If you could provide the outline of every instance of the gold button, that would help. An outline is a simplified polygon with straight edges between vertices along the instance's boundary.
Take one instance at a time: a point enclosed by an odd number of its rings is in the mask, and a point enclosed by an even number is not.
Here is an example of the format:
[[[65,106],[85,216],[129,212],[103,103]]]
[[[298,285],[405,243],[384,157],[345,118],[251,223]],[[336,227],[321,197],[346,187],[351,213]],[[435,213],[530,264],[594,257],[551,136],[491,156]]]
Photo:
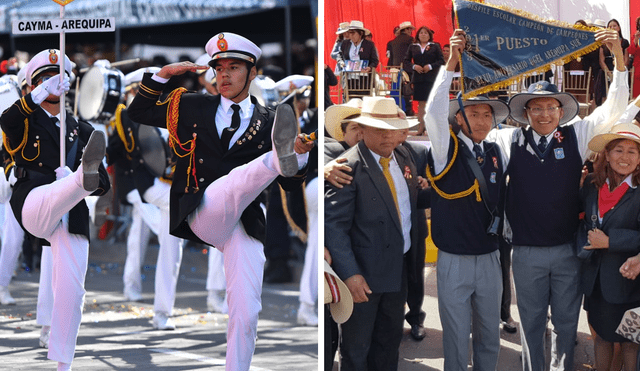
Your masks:
[[[44,165],[41,163],[39,163],[38,166],[41,167]]]
[[[203,163],[203,159],[201,159],[203,158],[199,159],[199,163],[202,164]]]

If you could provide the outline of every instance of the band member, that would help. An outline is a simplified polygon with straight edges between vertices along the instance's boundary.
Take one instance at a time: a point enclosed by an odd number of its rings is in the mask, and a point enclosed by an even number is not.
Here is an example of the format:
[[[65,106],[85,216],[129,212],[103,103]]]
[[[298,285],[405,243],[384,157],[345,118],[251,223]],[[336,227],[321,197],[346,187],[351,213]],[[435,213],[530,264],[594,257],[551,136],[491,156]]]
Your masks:
[[[177,282],[182,256],[181,240],[169,234],[169,196],[171,177],[163,174],[153,174],[148,166],[143,152],[151,149],[143,145],[154,138],[159,146],[164,145],[164,140],[157,128],[154,137],[141,140],[140,125],[129,118],[125,108],[123,104],[116,109],[114,124],[115,129],[110,137],[108,152],[109,163],[116,163],[116,170],[125,182],[128,177],[133,188],[124,195],[127,202],[133,205],[133,220],[127,242],[127,259],[123,278],[125,285],[124,294],[131,300],[141,300],[141,279],[140,268],[144,253],[141,242],[146,242],[143,235],[142,218],[157,233],[160,247],[155,278],[155,287],[153,327],[160,330],[172,330],[176,327],[171,318],[175,299]],[[136,96],[144,72],[157,73],[160,68],[142,68],[125,75],[127,95]],[[167,166],[167,156],[163,153],[153,156],[155,160],[160,161],[160,171]]]
[[[94,130],[89,123],[75,120],[69,111],[66,116],[66,166],[62,167],[59,163],[60,144],[59,139],[60,96],[68,91],[72,62],[58,50],[48,49],[37,54],[30,62],[26,71],[26,81],[33,88],[31,92],[14,103],[0,118],[0,124],[5,135],[4,144],[16,163],[16,182],[10,202],[17,220],[27,232],[50,243],[53,257],[53,305],[48,358],[58,362],[58,370],[69,370],[73,360],[81,319],[85,292],[84,284],[88,263],[89,225],[89,214],[84,198],[90,195],[104,195],[110,188],[108,175],[102,164],[106,146],[104,134]],[[60,71],[58,63],[59,58],[65,58],[65,71]],[[66,73],[62,82],[59,75],[62,72]]]
[[[146,74],[141,83],[139,93],[129,107],[130,118],[139,123],[169,128],[169,144],[178,157],[171,193],[171,233],[175,236],[211,245],[223,252],[229,312],[226,370],[248,370],[255,347],[258,314],[261,309],[260,298],[265,258],[262,243],[265,233],[263,212],[255,198],[276,178],[285,190],[299,187],[305,178],[307,155],[313,144],[304,144],[298,137],[298,124],[290,107],[283,104],[274,112],[261,106],[248,93],[250,83],[257,74],[255,64],[262,52],[256,45],[242,36],[225,32],[211,38],[205,48],[211,59],[208,66],[200,66],[188,61],[166,65],[156,75]],[[185,93],[185,89],[174,89],[163,102],[158,100],[169,78],[186,72],[210,68],[216,69],[220,97]]]

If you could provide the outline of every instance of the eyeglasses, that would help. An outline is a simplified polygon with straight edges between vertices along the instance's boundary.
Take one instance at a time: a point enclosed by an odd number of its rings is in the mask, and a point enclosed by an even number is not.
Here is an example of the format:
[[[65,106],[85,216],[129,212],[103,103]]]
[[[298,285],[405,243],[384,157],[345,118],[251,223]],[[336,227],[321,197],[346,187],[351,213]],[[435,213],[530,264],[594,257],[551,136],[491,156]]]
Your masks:
[[[542,115],[545,111],[550,115],[556,114],[562,107],[560,106],[556,106],[554,107],[542,108],[536,107],[530,108],[532,107],[526,107],[526,108],[532,116],[537,116]]]
[[[40,78],[40,81],[43,83],[50,79],[50,78],[54,76],[44,76]]]

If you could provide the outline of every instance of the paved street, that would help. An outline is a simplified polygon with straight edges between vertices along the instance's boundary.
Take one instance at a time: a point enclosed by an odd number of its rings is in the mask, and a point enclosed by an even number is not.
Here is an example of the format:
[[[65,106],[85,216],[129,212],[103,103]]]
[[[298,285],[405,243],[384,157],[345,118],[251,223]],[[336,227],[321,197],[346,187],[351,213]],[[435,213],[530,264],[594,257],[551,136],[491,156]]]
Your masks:
[[[147,370],[224,370],[225,359],[227,315],[207,313],[205,288],[207,269],[207,256],[198,248],[186,248],[184,252],[173,319],[177,327],[176,331],[160,331],[152,329],[154,276],[158,245],[149,245],[143,270],[144,301],[139,303],[124,301],[122,275],[126,249],[123,243],[110,244],[103,241],[92,241],[86,284],[85,308],[73,366],[73,370],[119,370],[124,369]],[[260,315],[257,346],[251,370],[315,370],[318,366],[318,335],[316,327],[302,327],[295,325],[298,305],[298,283],[264,286],[262,298],[263,309]],[[39,274],[20,270],[10,285],[10,291],[18,303],[14,306],[0,306],[0,370],[56,370],[56,363],[47,359],[47,350],[37,347],[40,328],[36,323],[36,305]]]
[[[409,335],[410,327],[405,323],[405,333],[400,351],[399,371],[420,371],[443,370],[444,362],[442,344],[442,329],[438,313],[436,278],[436,271],[435,264],[428,264],[425,270],[425,297],[423,308],[427,314],[425,325],[428,331],[427,337],[421,342],[414,341]],[[513,371],[522,370],[520,330],[513,335],[501,330],[501,347],[497,371]],[[574,359],[576,371],[582,371],[593,370],[594,359],[593,352],[593,341],[590,334],[585,312],[581,311],[578,330],[578,342],[576,346]],[[519,318],[514,294],[511,309],[512,317],[519,323]],[[549,330],[547,336],[547,344],[551,341]],[[549,349],[547,345],[547,358],[549,359]],[[550,323],[548,327],[552,327]]]

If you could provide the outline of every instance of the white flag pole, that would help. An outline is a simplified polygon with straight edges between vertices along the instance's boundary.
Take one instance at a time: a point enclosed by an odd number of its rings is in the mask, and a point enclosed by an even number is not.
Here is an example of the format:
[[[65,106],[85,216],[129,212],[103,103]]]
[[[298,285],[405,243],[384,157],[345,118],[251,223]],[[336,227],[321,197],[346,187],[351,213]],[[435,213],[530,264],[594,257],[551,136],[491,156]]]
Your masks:
[[[60,162],[60,166],[64,168],[66,160],[66,119],[65,96],[64,90],[60,96]],[[65,70],[65,34],[64,30],[60,30],[60,56],[59,60],[60,70],[60,84],[62,84],[64,80]],[[65,6],[60,4],[60,18],[64,20],[65,12]],[[73,164],[69,165],[73,167]]]

